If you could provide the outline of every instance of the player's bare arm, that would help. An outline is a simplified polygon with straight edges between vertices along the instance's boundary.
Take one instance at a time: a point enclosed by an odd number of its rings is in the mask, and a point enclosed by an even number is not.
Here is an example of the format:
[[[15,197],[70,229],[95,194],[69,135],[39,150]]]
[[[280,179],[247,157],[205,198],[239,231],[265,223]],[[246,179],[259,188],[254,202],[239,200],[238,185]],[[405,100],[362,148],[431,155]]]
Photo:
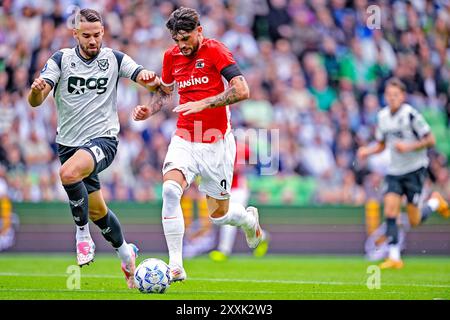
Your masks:
[[[33,107],[36,107],[42,104],[44,100],[45,100],[52,89],[52,87],[42,78],[38,78],[33,81],[33,82],[31,86],[31,89],[28,95],[28,100],[29,104]]]
[[[359,148],[357,152],[357,157],[360,159],[364,159],[371,155],[376,154],[382,152],[385,148],[386,147],[385,142],[377,142],[375,145],[371,146],[364,146]]]
[[[399,153],[405,153],[420,150],[425,148],[429,148],[434,146],[436,142],[435,139],[434,135],[430,132],[421,139],[417,141],[413,142],[404,142],[400,141],[395,144],[395,147]]]
[[[249,90],[248,85],[244,77],[240,75],[235,77],[230,80],[230,86],[225,90],[221,93],[215,96],[211,97],[198,101],[190,102],[180,105],[173,109],[174,112],[183,113],[181,114],[186,115],[199,112],[207,108],[214,108],[221,107],[235,103],[249,98]]]
[[[156,88],[156,91],[153,95],[151,101],[148,105],[138,105],[133,111],[132,117],[135,121],[139,121],[144,120],[150,117],[160,111],[165,104],[171,99],[171,93],[173,89],[168,89],[161,85]]]

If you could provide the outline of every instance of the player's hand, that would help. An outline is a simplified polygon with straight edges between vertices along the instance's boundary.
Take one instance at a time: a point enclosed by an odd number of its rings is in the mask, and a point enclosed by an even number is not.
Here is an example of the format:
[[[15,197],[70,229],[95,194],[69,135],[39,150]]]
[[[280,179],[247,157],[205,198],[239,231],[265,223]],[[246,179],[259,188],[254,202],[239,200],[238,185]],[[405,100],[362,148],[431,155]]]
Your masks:
[[[31,86],[31,89],[34,94],[41,93],[46,87],[46,81],[42,78],[38,78],[34,80]]]
[[[206,105],[200,101],[196,101],[194,102],[188,102],[184,104],[178,106],[173,109],[173,112],[182,113],[182,115],[186,115],[194,113],[197,113],[203,110],[208,106]]]
[[[409,143],[401,142],[396,142],[395,145],[396,150],[400,153],[406,153],[412,151],[411,146]]]
[[[150,108],[147,106],[143,105],[139,105],[135,107],[132,113],[132,116],[135,121],[139,121],[147,119],[150,115]]]
[[[146,86],[150,87],[148,88],[154,88],[161,84],[160,83],[159,79],[156,74],[152,71],[146,70],[142,70],[139,74],[137,80],[140,81],[144,82]]]

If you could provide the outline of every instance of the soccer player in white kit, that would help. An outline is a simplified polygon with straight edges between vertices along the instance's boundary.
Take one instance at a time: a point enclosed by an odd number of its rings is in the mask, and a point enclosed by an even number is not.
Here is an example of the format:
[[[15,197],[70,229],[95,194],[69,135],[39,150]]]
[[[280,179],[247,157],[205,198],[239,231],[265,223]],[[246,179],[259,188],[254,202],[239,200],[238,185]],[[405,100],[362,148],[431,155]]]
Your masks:
[[[163,199],[162,222],[169,253],[169,264],[173,281],[185,280],[187,276],[183,267],[182,246],[185,227],[180,201],[183,193],[197,175],[203,177],[198,189],[207,195],[208,210],[212,222],[218,225],[232,225],[240,227],[244,230],[249,248],[256,248],[266,235],[259,225],[259,217],[257,208],[244,206],[229,201],[236,150],[235,140],[231,130],[229,105],[249,98],[249,89],[246,81],[239,69],[230,51],[220,42],[203,36],[198,14],[194,9],[181,7],[172,13],[166,24],[176,44],[167,50],[164,55],[160,89],[169,95],[177,84],[180,103],[173,111],[179,113],[176,132],[170,143],[163,167],[163,182],[162,195]],[[143,120],[162,109],[164,95],[160,94],[149,106],[137,106],[133,113],[134,120]],[[229,85],[226,89],[222,77],[228,81]]]
[[[78,45],[74,48],[62,49],[53,54],[42,70],[40,77],[34,80],[28,98],[31,107],[40,106],[53,88],[56,103],[58,118],[56,139],[61,166],[60,173],[61,182],[68,195],[71,210],[76,226],[76,239],[77,261],[80,267],[94,261],[95,245],[91,238],[88,222],[89,218],[100,228],[105,239],[111,243],[122,262],[121,266],[130,289],[134,287],[133,278],[137,249],[135,245],[127,243],[124,239],[119,221],[115,215],[107,206],[103,198],[98,174],[111,164],[117,151],[119,127],[117,108],[117,83],[120,77],[126,77],[138,83],[150,91],[154,89],[150,83],[158,80],[154,73],[146,70],[124,53],[102,46],[104,28],[100,14],[94,10],[82,9],[76,17],[73,33]]]
[[[406,208],[410,224],[413,228],[424,222],[431,213],[436,211],[447,219],[449,215],[448,204],[439,193],[434,192],[423,207],[419,208],[422,189],[426,177],[429,160],[427,154],[427,149],[435,145],[435,139],[430,128],[420,113],[410,105],[406,103],[406,86],[397,78],[392,78],[387,82],[384,95],[388,106],[379,111],[375,145],[361,147],[356,154],[361,159],[382,151],[387,147],[390,151],[391,160],[385,180],[387,187],[384,197],[384,213],[386,221],[386,236],[389,246],[389,257],[379,266],[383,269],[401,269],[404,265],[401,259],[400,248],[398,242],[398,229],[397,222],[401,209],[403,194],[408,199]]]

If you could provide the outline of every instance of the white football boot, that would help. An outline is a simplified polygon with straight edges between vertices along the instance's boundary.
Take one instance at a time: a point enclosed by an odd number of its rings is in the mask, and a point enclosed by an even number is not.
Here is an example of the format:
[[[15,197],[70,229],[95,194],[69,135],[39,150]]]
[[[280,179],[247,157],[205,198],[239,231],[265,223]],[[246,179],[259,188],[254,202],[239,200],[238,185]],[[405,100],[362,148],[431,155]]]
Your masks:
[[[187,275],[183,267],[182,267],[178,265],[169,265],[171,278],[170,280],[170,284],[171,283],[179,281],[183,281],[187,279]]]
[[[264,233],[259,223],[259,216],[258,209],[254,207],[250,206],[246,210],[254,216],[255,220],[255,225],[252,229],[246,230],[244,230],[244,231],[249,248],[253,249],[257,248],[263,239],[263,235]]]

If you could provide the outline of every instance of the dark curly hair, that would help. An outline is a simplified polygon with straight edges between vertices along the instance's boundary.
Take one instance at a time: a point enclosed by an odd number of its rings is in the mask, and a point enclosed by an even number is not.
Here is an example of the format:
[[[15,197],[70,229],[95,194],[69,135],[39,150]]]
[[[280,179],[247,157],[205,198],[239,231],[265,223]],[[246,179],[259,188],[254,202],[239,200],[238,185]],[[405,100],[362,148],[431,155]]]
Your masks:
[[[182,31],[190,32],[200,25],[199,16],[198,12],[192,8],[180,7],[172,13],[166,23],[166,27],[169,29],[172,34],[176,34]]]

